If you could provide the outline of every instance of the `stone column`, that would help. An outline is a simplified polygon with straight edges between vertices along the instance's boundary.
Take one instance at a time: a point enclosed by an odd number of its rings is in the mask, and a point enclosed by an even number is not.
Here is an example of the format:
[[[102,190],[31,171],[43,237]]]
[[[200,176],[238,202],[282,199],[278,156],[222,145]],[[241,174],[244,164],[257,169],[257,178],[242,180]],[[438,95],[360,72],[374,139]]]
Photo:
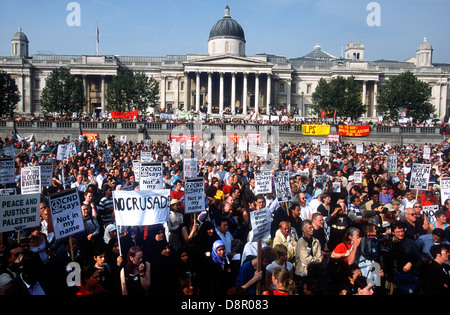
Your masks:
[[[208,103],[207,112],[208,114],[212,114],[212,95],[213,91],[212,86],[212,72],[208,72]]]
[[[375,81],[374,84],[374,89],[373,106],[373,111],[372,116],[377,118],[377,108],[376,110],[377,104],[378,88],[378,81]]]
[[[368,115],[368,110],[366,106],[367,87],[367,81],[363,81],[363,85],[362,100],[362,104],[366,107],[366,111],[364,116],[367,117]]]
[[[286,100],[287,112],[289,116],[291,109],[291,80],[290,78],[286,80]]]
[[[105,75],[102,75],[101,78],[101,110],[102,114],[104,113],[105,109]]]
[[[223,114],[222,113],[224,109],[224,74],[222,73],[220,73],[220,82],[219,105],[219,114]]]
[[[188,110],[189,106],[189,95],[190,91],[189,84],[189,73],[187,72],[185,72],[184,77],[184,83],[185,81],[184,88],[185,92],[184,97],[184,106],[183,110],[186,111]]]
[[[243,73],[243,94],[242,98],[243,104],[243,114],[246,115],[247,115],[247,96],[248,90],[247,92],[248,86],[247,88],[248,78],[248,73]]]
[[[270,111],[271,97],[271,74],[267,74],[267,92],[266,90],[267,95],[266,114],[269,115],[270,115]]]
[[[236,95],[236,73],[232,73],[231,93],[231,111],[234,116],[235,113]]]
[[[259,112],[259,73],[255,73],[255,113],[258,114]]]
[[[198,72],[196,72],[196,94],[195,107],[195,111],[198,113],[200,109],[200,73]]]
[[[161,96],[160,99],[160,107],[161,109],[165,109],[166,97],[166,78],[165,76],[161,76],[160,92]]]

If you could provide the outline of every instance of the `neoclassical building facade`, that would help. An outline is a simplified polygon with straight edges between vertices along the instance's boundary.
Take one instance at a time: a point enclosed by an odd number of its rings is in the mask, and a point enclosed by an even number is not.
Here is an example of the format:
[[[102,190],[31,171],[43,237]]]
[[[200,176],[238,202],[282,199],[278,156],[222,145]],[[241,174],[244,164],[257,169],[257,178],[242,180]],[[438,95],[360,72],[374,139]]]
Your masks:
[[[265,54],[247,55],[245,50],[246,40],[244,30],[238,22],[231,17],[228,5],[223,16],[210,29],[206,54],[168,55],[164,57],[100,55],[67,55],[37,54],[29,56],[29,40],[20,28],[11,41],[11,56],[0,57],[0,69],[10,74],[15,80],[22,97],[18,107],[18,114],[32,115],[41,112],[39,101],[40,94],[45,85],[45,81],[53,69],[63,66],[69,68],[71,73],[83,81],[87,103],[85,113],[90,114],[101,113],[106,114],[106,102],[105,93],[112,78],[121,68],[125,67],[137,72],[142,72],[158,81],[160,85],[159,110],[179,109],[207,113],[213,116],[223,113],[244,116],[253,113],[264,115],[280,110],[302,117],[314,117],[311,108],[311,97],[320,79],[324,78],[328,80],[340,76],[346,77],[352,76],[363,85],[362,100],[367,109],[363,119],[378,120],[376,98],[379,86],[390,77],[410,70],[420,79],[430,84],[432,91],[431,102],[436,109],[436,116],[442,119],[450,113],[450,92],[448,88],[450,75],[450,63],[437,64],[432,61],[433,48],[426,38],[419,44],[414,58],[406,61],[381,60],[369,61],[364,58],[364,43],[349,42],[346,46],[344,56],[336,57],[326,52],[318,45],[309,53],[301,57],[289,59],[283,56]]]

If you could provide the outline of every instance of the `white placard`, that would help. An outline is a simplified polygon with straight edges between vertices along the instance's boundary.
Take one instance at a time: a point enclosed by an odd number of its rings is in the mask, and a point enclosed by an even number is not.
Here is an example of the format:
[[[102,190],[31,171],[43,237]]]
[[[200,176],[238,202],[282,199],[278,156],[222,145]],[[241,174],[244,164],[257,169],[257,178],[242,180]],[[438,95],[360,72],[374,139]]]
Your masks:
[[[140,161],[141,163],[148,162],[152,162],[153,160],[152,155],[152,151],[148,150],[141,150],[140,157]]]
[[[6,158],[0,159],[0,184],[16,183],[15,182],[15,163],[14,158],[10,157],[11,158]]]
[[[50,186],[52,185],[53,171],[53,162],[41,162],[39,163],[41,178],[41,186]]]
[[[52,220],[54,228],[55,238],[59,239],[67,237],[85,230],[81,210],[81,204],[78,191],[75,189],[71,189],[52,194],[49,196],[49,200]]]
[[[386,168],[388,172],[396,172],[397,170],[397,155],[395,154],[389,154],[387,158],[387,164]]]
[[[274,181],[277,199],[280,202],[287,202],[292,200],[292,194],[290,186],[289,175],[289,171],[277,171],[279,172],[274,172]]]
[[[167,222],[169,220],[170,204],[170,190],[166,189],[162,189],[160,190],[130,191],[113,191],[113,198],[116,224],[119,226],[137,226],[158,224]]]
[[[3,149],[6,156],[13,157],[17,156],[16,155],[14,147],[11,145],[7,146],[6,145]]]
[[[34,227],[40,225],[40,194],[30,194],[26,195],[20,195],[0,196],[0,213],[1,219],[0,232],[17,231],[28,228]]]
[[[21,170],[21,194],[31,194],[40,193],[41,191],[41,177],[40,173],[41,169],[40,166],[31,166],[29,167],[22,167]]]
[[[132,162],[132,166],[135,178],[135,182],[140,182],[140,161],[138,160],[133,160]]]
[[[140,167],[139,182],[140,190],[148,190],[163,189],[163,170],[162,163],[147,163],[141,162]]]
[[[320,146],[320,150],[321,156],[329,156],[329,144],[321,144]]]
[[[450,199],[450,177],[444,177],[440,179],[440,191],[441,205],[444,205],[445,201],[445,200]]]
[[[359,154],[363,154],[364,152],[364,145],[362,144],[357,144],[356,147],[356,153]]]
[[[426,190],[427,190],[428,186],[429,177],[431,168],[431,164],[423,164],[415,163],[412,165],[411,172],[411,176],[409,188],[411,189]]]
[[[430,224],[436,221],[435,213],[438,209],[439,211],[439,205],[432,205],[428,206],[422,206],[422,210],[421,213],[425,215],[427,219],[428,223],[430,223]]]
[[[360,171],[355,171],[353,175],[354,177],[354,183],[357,184],[361,184],[363,179],[362,172]]]
[[[185,181],[184,193],[185,209],[185,213],[192,213],[201,212],[205,210],[205,198],[204,177],[196,177],[194,178],[186,178]]]
[[[255,181],[255,195],[272,193],[272,178],[271,171],[256,171],[254,175]]]
[[[191,159],[184,159],[183,162],[183,174],[184,178],[186,178],[197,177],[198,173],[198,160],[195,158]]]
[[[270,237],[271,217],[271,209],[267,208],[265,208],[258,210],[250,212],[250,218],[252,229],[252,242],[254,242],[266,239]]]

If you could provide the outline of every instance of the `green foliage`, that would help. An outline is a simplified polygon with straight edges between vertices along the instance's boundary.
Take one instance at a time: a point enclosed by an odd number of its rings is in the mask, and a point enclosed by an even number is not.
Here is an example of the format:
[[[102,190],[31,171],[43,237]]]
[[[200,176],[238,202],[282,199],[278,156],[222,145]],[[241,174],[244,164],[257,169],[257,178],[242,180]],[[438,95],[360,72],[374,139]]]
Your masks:
[[[159,88],[157,81],[140,72],[136,73],[128,69],[120,69],[118,75],[113,77],[106,93],[106,98],[107,102],[106,109],[114,111],[127,112],[137,109],[139,113],[145,113],[149,107],[155,107],[158,100]]]
[[[16,110],[17,104],[20,100],[20,96],[17,85],[16,86],[15,80],[10,77],[6,72],[0,70],[0,117],[7,115],[14,115],[14,111]]]
[[[377,111],[385,119],[399,120],[399,108],[407,108],[407,117],[412,117],[417,120],[422,121],[430,118],[430,114],[435,113],[435,108],[429,101],[431,94],[431,89],[428,83],[420,81],[412,72],[408,71],[388,79],[384,84],[379,87],[379,91],[377,99]]]
[[[312,101],[313,103],[312,108],[315,114],[319,115],[322,111],[331,112],[336,108],[336,116],[345,119],[349,117],[353,120],[357,120],[362,116],[366,109],[361,100],[362,86],[360,82],[355,81],[353,76],[346,78],[339,76],[328,82],[323,78],[321,78],[315,91],[312,95]]]
[[[56,112],[62,115],[70,115],[74,112],[81,114],[86,103],[84,92],[83,83],[70,73],[69,69],[62,67],[54,69],[46,80],[45,86],[41,94],[40,103],[44,112],[49,113]]]

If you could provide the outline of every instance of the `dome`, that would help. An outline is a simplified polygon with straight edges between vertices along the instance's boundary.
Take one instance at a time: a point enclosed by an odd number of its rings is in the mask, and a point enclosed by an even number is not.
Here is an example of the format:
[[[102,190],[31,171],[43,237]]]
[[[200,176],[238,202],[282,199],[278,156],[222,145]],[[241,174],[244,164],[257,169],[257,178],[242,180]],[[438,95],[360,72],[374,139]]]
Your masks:
[[[230,17],[229,12],[229,7],[227,6],[225,10],[225,15],[222,19],[215,23],[210,32],[209,39],[210,40],[214,38],[224,38],[222,37],[235,38],[241,40],[245,42],[245,37],[244,32],[242,28],[239,23]]]
[[[12,39],[12,40],[16,40],[28,42],[28,38],[27,37],[22,31],[20,27],[19,28],[19,29],[14,35]]]

